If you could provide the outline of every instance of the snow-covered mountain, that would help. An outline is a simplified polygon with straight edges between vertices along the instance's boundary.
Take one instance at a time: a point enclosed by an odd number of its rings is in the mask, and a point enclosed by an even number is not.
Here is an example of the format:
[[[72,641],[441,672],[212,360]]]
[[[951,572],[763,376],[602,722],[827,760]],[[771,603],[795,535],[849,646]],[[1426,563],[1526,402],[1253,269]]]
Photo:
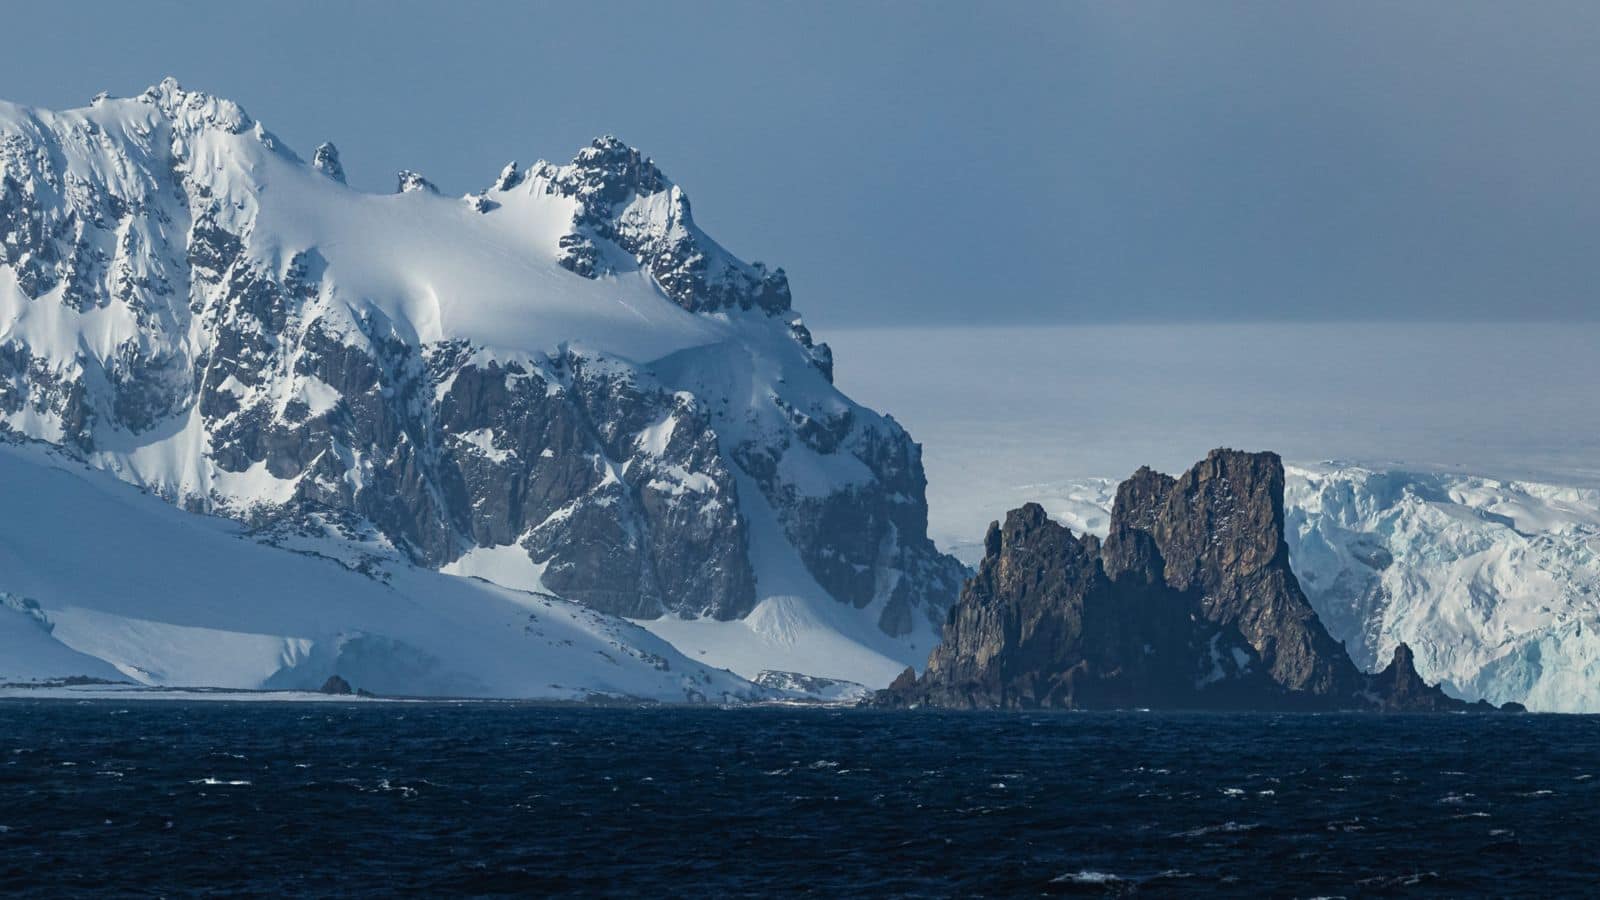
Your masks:
[[[1413,648],[1417,672],[1461,699],[1520,702],[1537,711],[1600,712],[1600,490],[1449,474],[1377,470],[1351,465],[1287,466],[1285,535],[1293,568],[1306,595],[1331,635],[1344,643],[1355,662],[1368,672],[1383,668],[1401,642]],[[1043,506],[1076,531],[1105,535],[1116,486],[1109,479],[1087,479],[1035,487]]]
[[[182,88],[170,79],[132,99],[97,98],[90,107],[59,113],[0,104],[0,436],[44,441],[190,510],[395,550],[418,565],[555,595],[646,624],[700,660],[745,674],[777,668],[877,685],[927,655],[963,570],[929,541],[920,449],[896,422],[852,402],[832,386],[832,357],[793,313],[784,271],[737,260],[695,226],[687,197],[647,158],[613,138],[598,139],[567,165],[508,165],[489,188],[463,198],[445,198],[418,172],[401,172],[392,196],[350,190],[335,148],[323,144],[307,164],[234,103]]]
[[[0,638],[0,684],[86,677],[156,686],[315,690],[336,673],[359,687],[385,694],[583,699],[598,694],[675,702],[747,700],[765,693],[735,675],[688,659],[643,629],[571,602],[428,571],[372,544],[290,532],[255,532],[227,519],[191,514],[58,453],[36,446],[0,445]]]

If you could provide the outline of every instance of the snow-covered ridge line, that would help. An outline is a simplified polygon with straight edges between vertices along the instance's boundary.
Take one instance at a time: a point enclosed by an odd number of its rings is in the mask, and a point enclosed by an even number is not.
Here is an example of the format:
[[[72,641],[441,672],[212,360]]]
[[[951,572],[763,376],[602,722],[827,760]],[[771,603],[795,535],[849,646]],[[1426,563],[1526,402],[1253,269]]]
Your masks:
[[[1364,670],[1381,669],[1401,642],[1413,648],[1419,674],[1465,700],[1518,701],[1537,711],[1600,712],[1600,490],[1436,472],[1385,471],[1346,463],[1287,466],[1286,533],[1293,568],[1322,622]],[[1092,479],[1034,486],[1043,506],[1078,530],[1104,535],[1113,496],[1106,480]]]
[[[929,541],[921,450],[894,421],[852,402],[832,386],[832,357],[794,313],[784,271],[736,259],[695,225],[687,196],[647,157],[613,137],[598,138],[567,164],[509,165],[488,189],[461,199],[439,196],[417,172],[400,175],[395,195],[350,190],[334,147],[320,146],[308,164],[236,105],[167,80],[141,95],[60,113],[0,105],[0,436],[46,441],[180,505],[283,530],[364,542],[428,567],[493,577],[695,638],[696,653],[715,663],[810,646],[829,668],[805,673],[872,683],[925,656],[962,572]],[[809,626],[726,628],[764,608]]]

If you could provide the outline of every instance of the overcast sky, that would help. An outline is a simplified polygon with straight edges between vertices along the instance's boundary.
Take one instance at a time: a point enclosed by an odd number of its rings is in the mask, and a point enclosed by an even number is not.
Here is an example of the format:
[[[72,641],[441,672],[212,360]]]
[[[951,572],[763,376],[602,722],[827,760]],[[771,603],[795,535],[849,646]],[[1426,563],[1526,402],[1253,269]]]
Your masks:
[[[612,132],[646,151],[691,195],[700,224],[738,254],[788,268],[799,307],[815,325],[1207,319],[1597,319],[1600,278],[1600,3],[1424,3],[586,3],[26,3],[5,8],[0,98],[47,107],[81,106],[98,90],[129,95],[171,73],[187,86],[234,98],[307,157],[318,141],[335,140],[354,186],[390,191],[397,168],[417,168],[451,193],[482,188],[508,159],[567,158],[593,135]]]

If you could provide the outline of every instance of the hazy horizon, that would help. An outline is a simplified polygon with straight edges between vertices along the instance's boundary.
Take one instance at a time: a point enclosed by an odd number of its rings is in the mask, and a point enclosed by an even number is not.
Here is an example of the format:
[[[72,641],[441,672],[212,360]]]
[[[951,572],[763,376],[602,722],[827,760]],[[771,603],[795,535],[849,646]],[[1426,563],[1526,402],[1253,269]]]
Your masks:
[[[1089,478],[1123,479],[1142,465],[1177,474],[1215,447],[1278,451],[1290,463],[1338,462],[1600,488],[1600,353],[1600,324],[1255,323],[1203,325],[1095,325],[978,329],[844,329],[821,334],[835,349],[837,383],[851,398],[896,418],[924,448],[932,536],[946,548],[977,541],[988,521],[1064,482]]]

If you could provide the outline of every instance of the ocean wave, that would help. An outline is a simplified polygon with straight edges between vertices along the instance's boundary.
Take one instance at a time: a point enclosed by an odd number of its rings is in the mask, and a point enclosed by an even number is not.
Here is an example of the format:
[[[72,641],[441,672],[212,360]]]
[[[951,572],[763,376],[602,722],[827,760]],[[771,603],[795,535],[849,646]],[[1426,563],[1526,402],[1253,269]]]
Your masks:
[[[1168,836],[1175,838],[1193,838],[1216,834],[1226,834],[1245,833],[1257,830],[1261,827],[1261,823],[1240,823],[1232,821],[1228,821],[1220,824],[1201,826],[1191,829],[1174,833]]]

